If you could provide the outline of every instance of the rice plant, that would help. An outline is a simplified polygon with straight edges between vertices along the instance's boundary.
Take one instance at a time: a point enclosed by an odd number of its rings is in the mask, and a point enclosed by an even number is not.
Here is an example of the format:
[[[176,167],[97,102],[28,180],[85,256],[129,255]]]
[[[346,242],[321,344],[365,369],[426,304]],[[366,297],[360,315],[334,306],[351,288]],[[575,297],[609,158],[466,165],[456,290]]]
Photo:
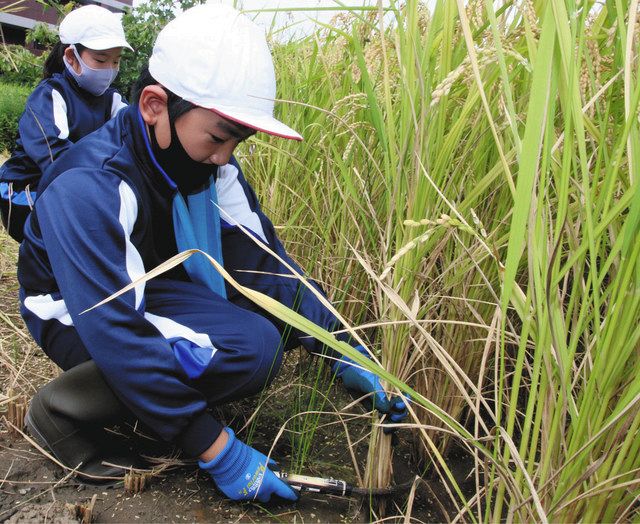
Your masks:
[[[367,11],[347,10],[316,34],[304,40],[275,46],[280,88],[280,116],[305,134],[304,144],[255,140],[242,159],[268,210],[301,264],[321,282],[356,328],[360,326],[386,371],[424,396],[438,409],[415,402],[414,441],[423,458],[449,482],[453,502],[464,520],[613,521],[637,517],[640,489],[640,361],[638,354],[640,335],[640,198],[638,194],[638,1],[614,0],[602,2],[572,0],[472,2],[439,0],[431,10],[415,0]],[[476,495],[467,501],[449,471],[446,455],[452,437],[476,457]],[[371,485],[386,486],[392,478],[390,440],[373,424],[367,478]],[[447,424],[443,413],[460,424]]]

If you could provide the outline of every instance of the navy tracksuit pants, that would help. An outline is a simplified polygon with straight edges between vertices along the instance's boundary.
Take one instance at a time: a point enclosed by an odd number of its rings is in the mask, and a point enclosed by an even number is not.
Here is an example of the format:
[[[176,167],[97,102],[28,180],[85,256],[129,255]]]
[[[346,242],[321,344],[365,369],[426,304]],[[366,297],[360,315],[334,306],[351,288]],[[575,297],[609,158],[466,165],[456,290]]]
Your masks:
[[[205,395],[211,407],[248,397],[263,390],[276,375],[281,365],[283,352],[299,344],[297,337],[291,336],[292,330],[276,325],[277,321],[255,306],[252,312],[245,299],[242,307],[222,298],[203,286],[185,281],[155,279],[147,282],[145,292],[145,308],[146,312],[175,322],[196,332],[208,335],[216,350],[205,372],[190,383]],[[91,358],[74,327],[57,323],[56,328],[50,327],[42,346],[49,357],[65,371]],[[169,354],[166,358],[175,358]]]

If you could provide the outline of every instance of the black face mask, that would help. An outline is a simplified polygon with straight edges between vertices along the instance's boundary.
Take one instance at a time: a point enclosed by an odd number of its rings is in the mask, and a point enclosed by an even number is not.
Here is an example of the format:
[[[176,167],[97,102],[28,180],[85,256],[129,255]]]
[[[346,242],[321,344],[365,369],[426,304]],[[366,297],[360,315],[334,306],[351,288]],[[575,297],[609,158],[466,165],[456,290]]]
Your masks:
[[[150,126],[150,134],[152,149],[157,161],[167,174],[176,184],[180,192],[184,194],[190,193],[204,185],[208,180],[212,174],[216,172],[218,166],[195,161],[186,152],[177,134],[174,123],[170,118],[171,141],[169,147],[165,149],[160,148],[156,138],[154,126]]]

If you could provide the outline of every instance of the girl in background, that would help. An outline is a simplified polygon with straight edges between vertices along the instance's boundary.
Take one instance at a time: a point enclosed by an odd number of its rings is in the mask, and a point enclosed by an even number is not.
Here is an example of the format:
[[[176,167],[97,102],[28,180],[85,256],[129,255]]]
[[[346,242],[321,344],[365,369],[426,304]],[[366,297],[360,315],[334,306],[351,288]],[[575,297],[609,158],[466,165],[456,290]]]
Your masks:
[[[29,97],[19,123],[18,137],[11,157],[0,169],[0,212],[3,224],[11,236],[18,242],[22,241],[24,224],[37,197],[38,183],[45,169],[73,143],[100,127],[126,105],[118,91],[110,87],[118,72],[122,47],[129,48],[119,16],[99,6],[87,5],[73,11],[64,18],[59,27],[60,42],[55,45],[45,63],[43,79]]]

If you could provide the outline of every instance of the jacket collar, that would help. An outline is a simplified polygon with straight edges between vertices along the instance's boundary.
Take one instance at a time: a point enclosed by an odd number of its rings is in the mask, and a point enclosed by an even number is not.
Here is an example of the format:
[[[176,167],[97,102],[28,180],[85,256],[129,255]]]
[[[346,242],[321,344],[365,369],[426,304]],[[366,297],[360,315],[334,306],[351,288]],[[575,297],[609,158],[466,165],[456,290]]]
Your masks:
[[[162,177],[172,191],[177,191],[177,185],[159,164],[153,152],[148,134],[146,125],[143,119],[139,108],[137,108],[137,118],[139,126],[148,158],[155,169]]]
[[[131,105],[123,110],[126,128],[128,129],[134,155],[139,165],[147,176],[155,190],[168,197],[173,195],[176,191],[175,183],[169,178],[159,165],[152,152],[146,127],[137,105]]]
[[[137,105],[127,107],[130,117],[133,119],[132,126],[134,130],[133,134],[134,146],[136,155],[143,164],[146,171],[152,178],[157,188],[164,193],[174,194],[179,190],[173,179],[169,176],[156,159],[152,149],[146,125],[144,121]],[[212,168],[212,175],[216,181],[218,171]]]

